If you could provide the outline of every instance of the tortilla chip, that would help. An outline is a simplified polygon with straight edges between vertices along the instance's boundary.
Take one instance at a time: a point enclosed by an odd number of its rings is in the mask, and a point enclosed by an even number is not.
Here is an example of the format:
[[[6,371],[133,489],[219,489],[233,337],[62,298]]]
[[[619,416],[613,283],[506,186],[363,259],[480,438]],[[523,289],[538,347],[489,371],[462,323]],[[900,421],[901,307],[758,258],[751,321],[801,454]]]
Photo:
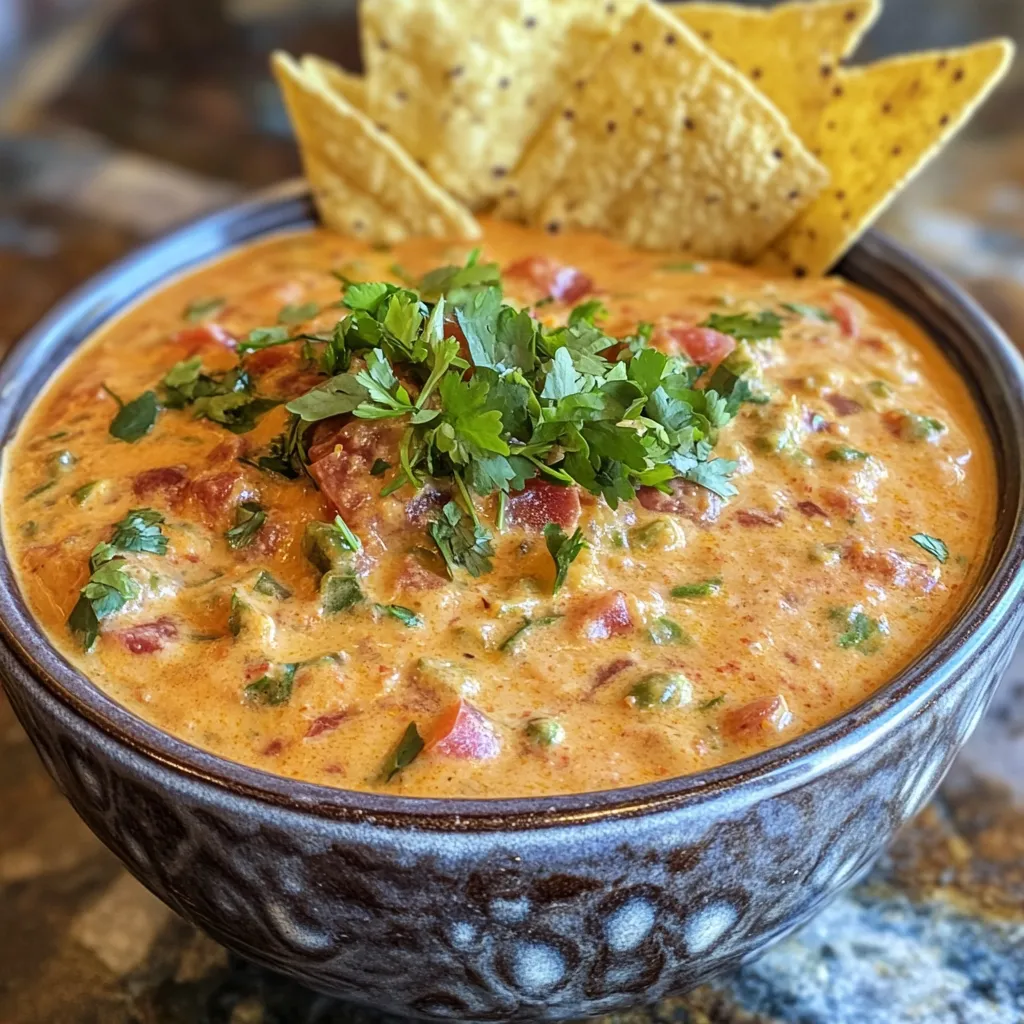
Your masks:
[[[611,39],[637,0],[363,0],[361,11],[364,61],[367,67],[368,111],[373,120],[387,129],[440,184],[474,208],[484,207],[497,196],[524,149],[564,91]]]
[[[696,35],[654,4],[644,1],[600,60],[592,75],[574,86],[534,142],[508,188],[499,212],[553,230],[564,228],[597,230],[642,248],[683,250],[699,257],[751,260],[819,193],[828,179],[826,171],[805,149],[779,112],[741,75],[709,50]]]
[[[302,71],[318,76],[331,91],[339,95],[352,106],[365,113],[367,108],[366,84],[363,76],[348,71],[335,63],[314,55],[304,55],[300,60]]]
[[[418,167],[400,147],[338,93],[331,90],[317,71],[304,71],[289,55],[279,52],[273,55],[272,66],[282,92],[301,150],[305,170],[324,223],[335,230],[373,243],[392,244],[414,236],[472,239],[480,236],[480,228],[468,210],[449,196]]]
[[[814,131],[831,94],[832,78],[841,59],[850,55],[881,12],[881,0],[798,0],[763,9],[724,3],[693,3],[669,4],[670,12],[694,30],[711,48],[749,78],[779,108],[801,139]]]
[[[823,274],[842,256],[891,201],[961,127],[1009,69],[1014,49],[1010,40],[994,40],[962,49],[898,57],[837,74],[831,99],[814,138],[805,139],[832,172],[831,185],[764,254],[758,263],[774,270],[787,269],[799,276]]]

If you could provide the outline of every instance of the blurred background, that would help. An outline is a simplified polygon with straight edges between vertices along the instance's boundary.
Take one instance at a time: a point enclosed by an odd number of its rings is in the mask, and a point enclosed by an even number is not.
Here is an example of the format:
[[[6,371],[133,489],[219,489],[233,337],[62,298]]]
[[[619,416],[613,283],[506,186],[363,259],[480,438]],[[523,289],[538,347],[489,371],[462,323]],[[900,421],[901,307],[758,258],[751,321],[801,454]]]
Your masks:
[[[67,290],[130,248],[183,220],[297,173],[298,161],[280,101],[267,73],[267,55],[276,47],[321,54],[358,69],[354,0],[0,0],[0,355]],[[1018,655],[990,713],[929,808],[905,832],[870,878],[762,960],[685,998],[621,1016],[615,1024],[1020,1024],[1024,1019],[1024,656]],[[0,1024],[368,1024],[376,1015],[335,1004],[250,966],[178,920],[126,874],[57,794],[0,695]],[[901,197],[885,219],[885,227],[956,275],[1024,346],[1024,58],[963,137]],[[999,33],[1024,43],[1024,0],[887,0],[887,11],[861,49],[859,61],[902,51],[962,44]]]
[[[275,47],[320,53],[355,69],[359,66],[354,0],[0,0],[0,347],[10,343],[69,285],[128,245],[244,191],[281,180],[297,171],[297,160],[279,98],[267,72],[267,54]],[[1024,298],[1024,61],[1018,61],[1014,74],[951,153],[905,196],[887,220],[890,228],[967,279],[1008,327]],[[858,60],[906,50],[960,44],[998,33],[1024,40],[1024,0],[889,0],[885,14],[867,39]]]

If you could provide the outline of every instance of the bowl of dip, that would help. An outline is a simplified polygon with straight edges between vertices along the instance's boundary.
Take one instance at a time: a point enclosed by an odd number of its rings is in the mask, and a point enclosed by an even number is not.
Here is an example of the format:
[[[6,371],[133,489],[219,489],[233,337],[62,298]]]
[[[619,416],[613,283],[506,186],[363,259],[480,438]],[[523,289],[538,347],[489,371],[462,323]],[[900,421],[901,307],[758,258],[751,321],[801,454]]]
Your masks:
[[[478,502],[489,554],[459,501],[429,477],[381,496],[402,470],[397,417],[350,417],[330,394],[329,416],[304,418],[301,465],[291,462],[287,425],[324,395],[323,351],[338,321],[375,303],[358,285],[386,280],[407,289],[438,264],[464,265],[467,247],[420,243],[385,253],[319,232],[306,186],[295,183],[204,219],[129,257],[78,290],[17,346],[3,366],[4,487],[0,669],[5,691],[49,771],[83,819],[151,892],[233,950],[322,991],[396,1013],[474,1021],[590,1016],[685,990],[762,952],[859,877],[932,792],[985,709],[1021,632],[1023,366],[1011,343],[956,286],[881,235],[866,236],[830,280],[780,281],[727,265],[685,266],[598,238],[551,237],[512,226],[486,225],[476,266],[497,263],[509,303],[530,310],[550,339],[572,318],[620,341],[612,358],[628,364],[648,347],[675,358],[663,379],[693,363],[758,372],[715,436],[734,494],[712,473],[614,502],[539,471],[497,506]],[[390,394],[413,404],[423,382],[395,356]],[[539,399],[548,406],[589,386],[564,378]],[[370,345],[334,374],[368,372]],[[491,570],[466,555],[476,542]]]

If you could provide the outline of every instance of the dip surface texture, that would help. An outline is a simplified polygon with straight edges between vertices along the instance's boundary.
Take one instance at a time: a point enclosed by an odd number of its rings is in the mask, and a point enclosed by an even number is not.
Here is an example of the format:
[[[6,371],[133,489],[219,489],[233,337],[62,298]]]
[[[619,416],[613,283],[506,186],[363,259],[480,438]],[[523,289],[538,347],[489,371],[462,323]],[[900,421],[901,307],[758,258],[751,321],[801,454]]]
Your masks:
[[[496,499],[477,499],[475,508],[493,536],[492,572],[449,574],[429,530],[452,496],[449,481],[379,496],[396,477],[403,420],[334,418],[316,424],[307,438],[310,473],[293,480],[272,471],[270,444],[289,424],[284,405],[237,406],[256,426],[239,434],[187,407],[161,409],[151,429],[131,442],[111,435],[118,395],[128,406],[118,432],[131,437],[147,391],[171,405],[159,383],[174,366],[199,355],[204,373],[215,376],[238,367],[234,343],[262,326],[322,339],[344,315],[338,273],[351,281],[412,281],[441,264],[464,262],[467,247],[420,241],[380,252],[323,231],[270,239],[177,281],[100,332],[60,371],[32,410],[5,457],[4,530],[27,603],[59,650],[111,696],[156,725],[204,749],[279,774],[341,787],[419,796],[500,797],[595,791],[691,773],[777,745],[834,718],[889,680],[938,637],[973,590],[992,534],[995,510],[994,468],[986,434],[967,389],[929,340],[896,312],[837,278],[783,282],[728,265],[686,265],[593,236],[548,236],[506,224],[487,223],[481,259],[499,263],[506,301],[555,326],[582,302],[601,300],[600,329],[621,338],[650,323],[652,347],[705,364],[743,360],[757,391],[722,431],[714,455],[737,462],[727,500],[689,481],[647,489],[615,508],[584,490],[534,481],[507,501],[500,532]],[[265,347],[240,359],[258,395],[287,402],[327,380],[309,357],[319,343],[307,339]],[[89,580],[93,609],[121,585],[90,653],[67,623]],[[558,588],[543,528],[551,521],[587,540]],[[331,523],[339,512],[361,546],[335,561],[348,542],[337,530],[311,544],[309,523]],[[736,339],[768,311],[782,321],[776,337]],[[120,545],[113,561],[93,550],[112,539]]]

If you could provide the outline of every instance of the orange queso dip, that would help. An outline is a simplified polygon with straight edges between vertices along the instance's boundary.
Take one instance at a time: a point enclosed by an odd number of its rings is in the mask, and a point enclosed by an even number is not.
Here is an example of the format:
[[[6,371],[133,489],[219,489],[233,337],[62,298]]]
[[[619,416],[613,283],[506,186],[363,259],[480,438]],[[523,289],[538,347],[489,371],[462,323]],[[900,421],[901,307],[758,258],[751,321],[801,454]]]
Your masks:
[[[968,391],[931,342],[893,309],[839,279],[775,280],[736,266],[684,264],[594,236],[549,236],[508,224],[487,223],[481,252],[423,240],[380,251],[321,230],[268,239],[176,281],[101,331],[56,374],[5,454],[4,530],[25,597],[56,647],[103,690],[158,727],[225,757],[300,780],[419,796],[495,797],[594,791],[691,773],[777,745],[844,712],[894,676],[945,629],[974,586],[994,524],[994,469],[986,435]]]

